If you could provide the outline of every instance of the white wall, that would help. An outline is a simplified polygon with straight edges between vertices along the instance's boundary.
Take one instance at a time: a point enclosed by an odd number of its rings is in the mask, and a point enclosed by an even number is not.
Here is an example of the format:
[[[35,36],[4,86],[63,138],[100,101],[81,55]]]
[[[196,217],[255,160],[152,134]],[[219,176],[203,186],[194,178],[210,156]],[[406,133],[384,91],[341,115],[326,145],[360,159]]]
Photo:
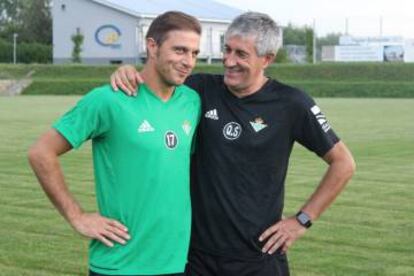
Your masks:
[[[104,60],[113,59],[135,59],[138,55],[138,47],[136,41],[136,27],[138,24],[137,19],[124,13],[116,11],[90,1],[80,0],[55,0],[53,6],[53,34],[54,56],[55,61],[70,59],[72,54],[73,44],[71,40],[71,36],[76,33],[77,27],[84,36],[81,57],[85,61],[90,61],[102,59]],[[95,40],[95,35],[99,27],[105,25],[112,25],[119,29],[121,33],[116,42],[120,47],[110,47],[101,45]],[[115,33],[112,29],[107,28],[99,33],[101,38],[111,33]]]
[[[53,4],[53,42],[54,48],[53,55],[55,63],[63,63],[71,61],[71,56],[74,44],[71,40],[71,36],[75,34],[78,27],[84,36],[81,55],[83,63],[96,64],[107,64],[111,61],[119,60],[125,63],[136,63],[140,61],[140,57],[145,57],[145,36],[152,19],[148,18],[139,18],[87,0],[55,0]],[[224,33],[229,23],[201,22],[202,26],[202,35],[200,45],[200,58],[205,59],[209,58],[216,59],[222,58],[221,45],[220,38]],[[115,39],[115,44],[119,44],[119,47],[110,47],[100,45],[96,40],[95,36],[99,28],[105,25],[113,25],[122,33],[118,38],[115,31],[111,28],[107,28],[99,32],[99,37],[102,38],[108,37],[112,34]]]
[[[220,36],[225,34],[224,33],[227,28],[228,23],[219,23],[201,22],[202,28],[202,34],[200,44],[200,51],[199,58],[205,59],[209,57],[214,59],[218,59],[222,58]],[[149,26],[153,20],[146,19],[142,19],[139,27],[142,33],[142,44],[140,49],[142,49],[141,53],[145,56],[145,36]]]
[[[414,62],[414,40],[412,39],[410,40],[406,40],[404,46],[404,62]]]
[[[200,58],[205,58],[209,57],[215,59],[222,58],[222,54],[220,37],[223,36],[229,24],[225,23],[210,23],[202,22],[202,36],[200,44]]]

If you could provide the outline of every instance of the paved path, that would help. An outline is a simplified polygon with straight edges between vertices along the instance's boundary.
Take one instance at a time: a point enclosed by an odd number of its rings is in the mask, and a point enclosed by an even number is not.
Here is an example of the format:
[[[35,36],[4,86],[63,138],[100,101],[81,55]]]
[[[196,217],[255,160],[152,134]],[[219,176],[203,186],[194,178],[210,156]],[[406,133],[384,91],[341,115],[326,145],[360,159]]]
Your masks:
[[[22,91],[32,83],[31,77],[34,72],[35,71],[30,71],[26,76],[19,80],[0,80],[0,96],[13,96],[20,95]]]

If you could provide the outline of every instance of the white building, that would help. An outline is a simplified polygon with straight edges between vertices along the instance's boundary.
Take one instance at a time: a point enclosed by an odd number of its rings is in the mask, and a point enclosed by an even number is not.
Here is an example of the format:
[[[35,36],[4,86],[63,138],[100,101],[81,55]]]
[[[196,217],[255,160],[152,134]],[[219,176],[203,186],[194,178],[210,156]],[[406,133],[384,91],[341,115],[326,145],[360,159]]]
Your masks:
[[[158,15],[170,10],[182,11],[198,18],[201,22],[203,31],[201,41],[199,58],[210,61],[221,59],[225,31],[232,19],[245,11],[209,0],[143,0],[139,1],[133,0],[54,0],[52,12],[53,20],[53,61],[58,64],[71,62],[74,44],[70,38],[79,31],[84,37],[81,55],[82,62],[89,64],[107,64],[130,63],[134,64],[141,63],[146,56],[145,45],[145,35],[152,20]]]
[[[411,40],[405,40],[399,36],[364,37],[341,36],[340,38],[339,45],[335,46],[322,46],[322,61],[356,62],[414,62],[414,42]]]

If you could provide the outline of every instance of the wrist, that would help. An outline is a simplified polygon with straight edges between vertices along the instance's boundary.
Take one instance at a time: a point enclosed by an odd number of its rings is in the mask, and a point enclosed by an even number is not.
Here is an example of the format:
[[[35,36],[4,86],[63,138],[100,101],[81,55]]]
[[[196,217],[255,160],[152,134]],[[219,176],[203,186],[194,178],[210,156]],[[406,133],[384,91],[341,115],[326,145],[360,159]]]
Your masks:
[[[304,227],[308,229],[309,228],[312,226],[312,221],[310,216],[305,212],[301,210],[295,216],[296,219],[299,224]]]
[[[67,214],[66,218],[70,225],[71,223],[72,227],[76,228],[76,226],[79,222],[82,217],[83,213],[84,214],[82,210],[80,209],[77,210],[72,212],[68,214]]]

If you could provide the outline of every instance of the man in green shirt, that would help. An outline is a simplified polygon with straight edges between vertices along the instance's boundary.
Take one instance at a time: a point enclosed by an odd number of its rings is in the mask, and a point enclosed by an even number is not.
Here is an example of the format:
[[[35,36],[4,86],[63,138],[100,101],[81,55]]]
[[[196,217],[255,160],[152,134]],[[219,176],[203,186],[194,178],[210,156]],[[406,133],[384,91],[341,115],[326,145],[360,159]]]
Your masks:
[[[195,65],[198,52],[201,30],[199,22],[191,16],[178,12],[167,12],[154,20],[146,35],[148,60],[143,69],[142,75],[146,84],[139,87],[139,97],[132,98],[120,93],[113,93],[110,86],[97,87],[80,100],[77,105],[56,122],[29,150],[29,160],[44,190],[55,206],[76,231],[85,236],[91,238],[89,263],[90,275],[153,275],[183,273],[186,260],[190,233],[191,211],[189,184],[189,167],[193,136],[199,119],[200,100],[196,92],[182,84]],[[73,148],[79,148],[83,142],[92,139],[98,213],[85,213],[68,190],[57,157]]]

